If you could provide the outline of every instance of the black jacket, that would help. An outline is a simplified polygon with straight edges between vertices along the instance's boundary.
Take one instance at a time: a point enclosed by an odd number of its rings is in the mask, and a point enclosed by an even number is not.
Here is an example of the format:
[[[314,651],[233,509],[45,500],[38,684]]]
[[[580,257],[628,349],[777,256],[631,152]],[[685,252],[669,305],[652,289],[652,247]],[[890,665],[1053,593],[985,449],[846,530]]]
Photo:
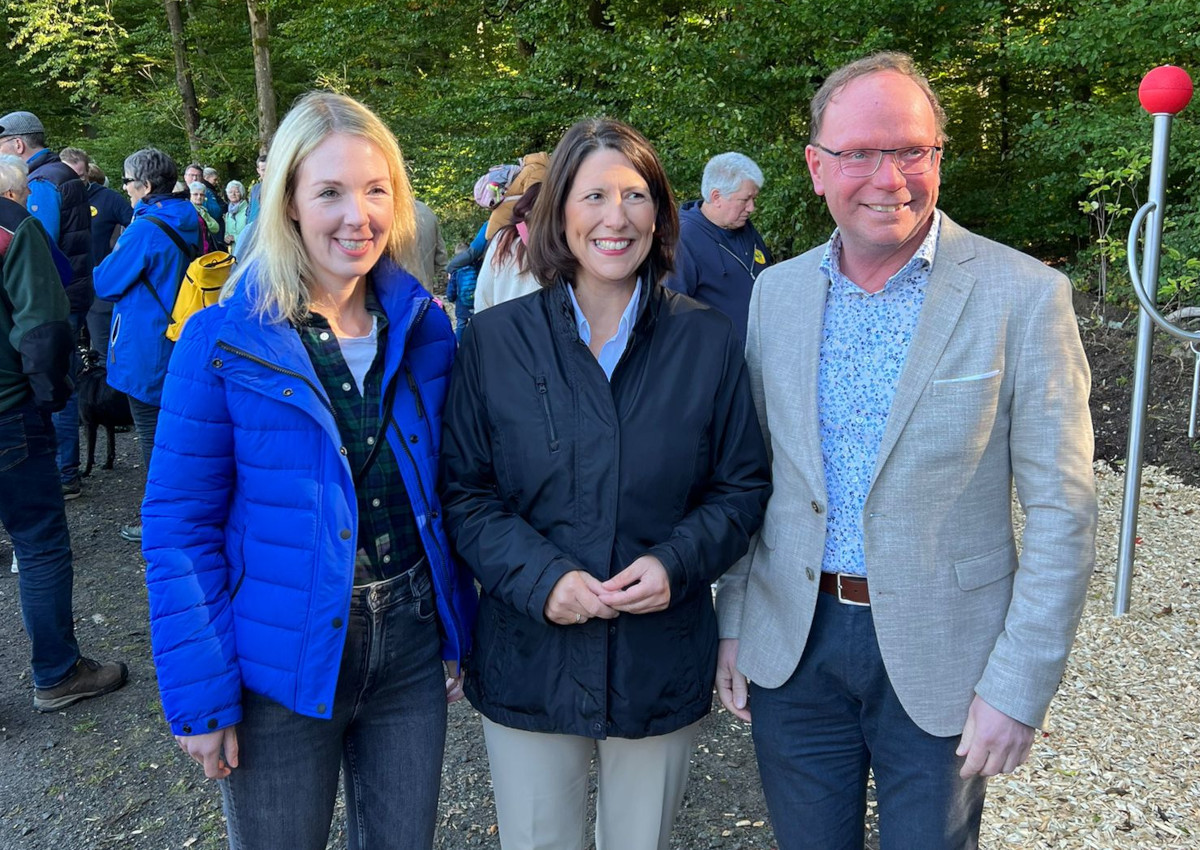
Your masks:
[[[35,198],[41,193],[34,191],[34,183],[44,182],[52,186],[57,194],[58,233],[56,243],[69,260],[72,271],[72,279],[66,290],[72,313],[86,313],[90,307],[94,296],[92,271],[91,208],[87,198],[86,186],[76,173],[52,151],[43,150],[31,158],[28,179]],[[44,218],[31,208],[36,217]]]
[[[483,592],[466,684],[469,700],[489,719],[513,728],[589,736],[635,738],[672,732],[700,719],[710,709],[718,638],[709,585],[741,556],[760,523],[769,493],[768,464],[741,350],[726,317],[654,284],[645,288],[628,346],[610,381],[579,336],[565,283],[480,313],[465,332],[445,408],[442,471],[446,527],[459,555],[474,572]],[[665,611],[561,627],[543,619],[544,604],[560,576],[579,568],[605,580],[648,552],[663,561],[671,581],[671,604]]]

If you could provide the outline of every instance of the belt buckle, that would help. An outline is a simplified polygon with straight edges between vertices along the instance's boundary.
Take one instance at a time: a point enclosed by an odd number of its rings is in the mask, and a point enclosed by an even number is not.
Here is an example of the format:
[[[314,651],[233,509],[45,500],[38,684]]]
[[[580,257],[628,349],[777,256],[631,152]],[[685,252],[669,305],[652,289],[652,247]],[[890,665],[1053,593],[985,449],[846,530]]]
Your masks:
[[[870,607],[870,602],[861,602],[846,598],[843,594],[842,580],[846,574],[840,572],[836,574],[837,578],[837,598],[840,603],[860,607]]]

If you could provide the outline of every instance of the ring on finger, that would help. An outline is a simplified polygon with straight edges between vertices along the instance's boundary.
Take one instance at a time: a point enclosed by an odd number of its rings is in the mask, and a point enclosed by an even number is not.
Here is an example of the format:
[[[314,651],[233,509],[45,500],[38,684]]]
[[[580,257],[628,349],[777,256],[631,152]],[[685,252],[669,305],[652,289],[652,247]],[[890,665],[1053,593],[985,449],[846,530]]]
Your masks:
[[[578,613],[577,612],[576,619],[576,624],[582,624],[584,621],[583,615]]]

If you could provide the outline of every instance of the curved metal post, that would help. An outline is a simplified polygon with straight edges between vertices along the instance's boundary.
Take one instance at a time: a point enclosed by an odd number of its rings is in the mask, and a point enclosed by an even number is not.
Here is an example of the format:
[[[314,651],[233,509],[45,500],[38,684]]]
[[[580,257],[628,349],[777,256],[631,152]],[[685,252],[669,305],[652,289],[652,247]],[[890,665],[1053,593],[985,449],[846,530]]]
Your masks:
[[[1126,474],[1122,509],[1113,614],[1120,616],[1128,612],[1131,598],[1133,563],[1141,482],[1144,424],[1148,401],[1154,320],[1148,308],[1139,311],[1137,342],[1130,410],[1130,423],[1126,459]],[[1129,243],[1129,264],[1133,287],[1141,303],[1154,307],[1157,294],[1161,255],[1161,244],[1165,203],[1165,179],[1167,171],[1172,114],[1155,114],[1148,202],[1139,211],[1131,227]],[[1135,251],[1139,226],[1144,222],[1141,276],[1137,270]]]

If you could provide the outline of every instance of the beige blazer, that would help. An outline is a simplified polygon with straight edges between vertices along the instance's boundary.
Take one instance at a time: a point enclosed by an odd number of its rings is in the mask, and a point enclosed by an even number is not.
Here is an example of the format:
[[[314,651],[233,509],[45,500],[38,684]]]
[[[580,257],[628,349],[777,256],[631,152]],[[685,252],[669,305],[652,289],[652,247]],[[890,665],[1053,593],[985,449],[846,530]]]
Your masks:
[[[959,735],[973,694],[1025,724],[1040,725],[1062,675],[1079,619],[1095,557],[1096,501],[1092,471],[1093,435],[1087,401],[1091,379],[1072,309],[1069,281],[1034,259],[968,232],[943,215],[938,248],[918,326],[895,394],[862,518],[873,618],[884,663],[898,698],[914,721],[932,735]],[[819,269],[823,246],[762,272],[751,299],[746,356],[757,410],[772,457],[774,489],[759,536],[718,587],[721,637],[740,638],[738,668],[761,687],[778,687],[792,675],[802,654],[814,613],[826,531],[826,495],[818,421],[817,380],[827,282]],[[1021,554],[1014,543],[1011,497],[1013,485],[1027,515]]]

